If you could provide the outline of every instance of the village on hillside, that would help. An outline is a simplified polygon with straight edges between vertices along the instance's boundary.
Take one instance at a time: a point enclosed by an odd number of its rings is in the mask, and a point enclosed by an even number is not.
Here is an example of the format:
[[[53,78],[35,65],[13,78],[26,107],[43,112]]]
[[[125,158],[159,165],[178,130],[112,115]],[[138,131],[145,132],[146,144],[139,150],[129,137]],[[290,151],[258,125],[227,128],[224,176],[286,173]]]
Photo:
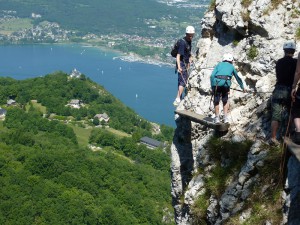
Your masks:
[[[96,46],[118,50],[126,54],[129,53],[125,60],[132,60],[132,55],[133,53],[139,56],[145,57],[147,55],[151,54],[151,60],[165,60],[170,61],[172,59],[167,57],[169,49],[167,46],[170,46],[170,41],[173,41],[173,37],[145,37],[133,34],[132,35],[126,34],[115,34],[99,35],[91,33],[80,35],[77,32],[63,29],[58,23],[46,21],[41,22],[36,25],[33,25],[33,21],[38,19],[41,20],[42,15],[33,12],[29,18],[19,18],[17,11],[0,11],[0,43],[7,44],[41,43],[69,43],[73,42],[90,44]],[[151,20],[146,22],[150,28],[156,29]],[[155,55],[153,55],[154,51],[150,49],[155,49]],[[132,50],[130,46],[135,46]]]
[[[31,100],[30,105],[34,106],[41,109],[44,108],[42,111],[44,111],[43,117],[49,120],[54,120],[59,121],[65,124],[72,124],[76,123],[78,127],[79,126],[86,129],[97,128],[112,129],[109,124],[111,119],[107,112],[98,112],[90,119],[83,118],[79,120],[71,116],[68,117],[56,115],[55,113],[51,113],[47,115],[45,112],[46,111],[45,107],[40,104],[37,100]],[[139,143],[144,145],[150,149],[163,148],[163,149],[167,146],[167,142],[162,142],[146,136],[140,138]],[[23,108],[24,107],[15,100],[10,98],[6,101],[6,105],[1,108],[0,106],[0,120],[4,121],[8,110],[13,107]],[[88,107],[82,99],[70,99],[65,106],[74,109],[79,109],[83,108]],[[68,81],[71,81],[73,79],[81,79],[84,75],[78,70],[75,67],[68,76]],[[152,123],[152,128],[154,133],[158,134],[161,132],[158,124]],[[89,148],[93,150],[98,149],[96,145],[88,144]]]

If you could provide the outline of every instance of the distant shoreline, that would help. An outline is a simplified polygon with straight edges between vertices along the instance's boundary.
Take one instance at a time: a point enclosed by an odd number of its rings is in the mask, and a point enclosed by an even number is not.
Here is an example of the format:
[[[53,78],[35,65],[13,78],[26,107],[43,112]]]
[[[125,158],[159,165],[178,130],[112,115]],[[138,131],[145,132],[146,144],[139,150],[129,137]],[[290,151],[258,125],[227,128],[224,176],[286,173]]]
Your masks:
[[[167,62],[160,60],[156,59],[152,59],[151,56],[145,57],[143,57],[139,55],[132,52],[126,53],[123,52],[118,50],[103,46],[97,45],[92,44],[87,42],[59,42],[57,43],[12,43],[0,44],[1,45],[51,45],[69,45],[76,44],[84,47],[91,47],[99,49],[102,51],[115,53],[119,55],[119,56],[114,57],[121,60],[129,62],[138,62],[143,63],[160,66],[174,67],[174,63]]]
[[[160,66],[165,66],[172,67],[175,65],[171,63],[170,63],[155,59],[150,59],[150,57],[144,58],[146,57],[139,56],[139,55],[132,52],[126,53],[123,52],[118,50],[109,48],[109,47],[94,45],[89,43],[83,42],[81,43],[76,43],[83,46],[86,45],[88,46],[97,48],[103,51],[109,52],[113,52],[118,54],[121,56],[114,57],[121,60],[129,62],[138,62],[155,65]]]
[[[160,66],[167,66],[172,67],[173,65],[174,64],[163,62],[158,60],[146,58],[144,58],[132,53],[127,54],[129,55],[123,55],[119,57],[116,57],[124,61],[131,62],[139,62],[149,64]]]

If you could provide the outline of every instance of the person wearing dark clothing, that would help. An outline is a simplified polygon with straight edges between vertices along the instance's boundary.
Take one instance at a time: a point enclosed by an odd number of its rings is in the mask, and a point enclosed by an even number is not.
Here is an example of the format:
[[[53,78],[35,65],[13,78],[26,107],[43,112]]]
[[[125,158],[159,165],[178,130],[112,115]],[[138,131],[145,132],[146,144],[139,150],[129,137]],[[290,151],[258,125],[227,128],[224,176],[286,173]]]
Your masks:
[[[297,59],[293,58],[292,59],[292,55],[285,55],[285,56],[277,61],[276,66],[276,75],[277,81],[275,86],[280,85],[291,88],[294,80],[294,75],[296,67]]]
[[[174,106],[178,106],[181,100],[182,94],[185,87],[187,83],[188,77],[188,71],[192,57],[191,51],[192,47],[192,38],[194,37],[195,31],[195,30],[193,26],[189,26],[187,27],[186,28],[186,36],[182,39],[181,39],[179,43],[178,52],[176,58],[176,64],[178,75],[178,89],[176,98],[174,102]]]
[[[273,91],[271,100],[272,112],[271,133],[270,144],[278,146],[280,144],[276,137],[277,137],[277,133],[279,126],[283,119],[283,115],[284,109],[289,109],[291,104],[291,94],[292,86],[294,79],[295,70],[296,70],[297,59],[294,59],[293,56],[295,52],[296,47],[294,42],[287,42],[283,45],[283,49],[285,54],[283,58],[279,59],[276,63],[275,72],[276,70],[276,78],[277,80]]]
[[[299,51],[298,57],[296,70],[294,80],[292,87],[291,95],[293,103],[292,112],[292,113],[294,120],[295,128],[295,132],[293,138],[293,140],[295,143],[300,145],[300,90],[299,86],[300,72],[300,53]]]

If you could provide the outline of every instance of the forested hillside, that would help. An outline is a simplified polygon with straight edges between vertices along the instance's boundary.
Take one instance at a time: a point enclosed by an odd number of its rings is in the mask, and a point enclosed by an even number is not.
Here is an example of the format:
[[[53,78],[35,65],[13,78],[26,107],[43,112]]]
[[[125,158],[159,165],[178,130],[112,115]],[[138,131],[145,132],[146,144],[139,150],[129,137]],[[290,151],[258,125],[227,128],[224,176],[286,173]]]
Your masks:
[[[79,79],[68,79],[68,75],[58,71],[56,74],[49,75],[42,78],[37,78],[20,81],[15,80],[11,78],[1,78],[0,81],[1,88],[0,93],[0,103],[4,104],[8,98],[15,99],[19,104],[24,105],[32,100],[36,100],[47,108],[47,112],[48,117],[52,113],[65,117],[71,116],[77,120],[80,120],[84,118],[92,119],[97,113],[107,113],[111,118],[110,126],[116,129],[122,130],[129,133],[139,130],[143,130],[145,132],[150,130],[150,123],[137,115],[134,111],[127,107],[98,85],[84,76]],[[84,102],[88,106],[75,109],[65,106],[72,99],[78,99]]]
[[[40,131],[36,134],[17,129],[2,130],[0,136],[0,175],[0,224],[101,224],[105,225],[110,224],[162,224],[163,211],[169,207],[170,195],[169,175],[167,171],[159,171],[148,165],[135,163],[129,160],[125,160],[112,152],[91,152],[90,150],[78,147],[71,139],[62,136],[54,131],[50,133]]]
[[[1,104],[7,111],[5,119],[0,125],[0,224],[142,224],[172,224],[172,212],[170,204],[169,149],[159,149],[151,150],[137,143],[142,135],[147,134],[161,140],[170,140],[173,130],[165,126],[161,127],[162,133],[153,136],[150,123],[136,115],[133,111],[126,107],[102,88],[88,79],[84,75],[76,79],[70,79],[68,75],[60,72],[42,77],[20,81],[9,78],[0,78],[0,87]],[[110,121],[97,128],[93,119],[94,113],[105,112],[112,117]],[[84,106],[77,110],[66,106],[67,102],[73,98],[83,99]],[[17,102],[15,106],[5,106],[6,99],[13,99]],[[98,147],[96,152],[87,147],[87,142]],[[81,140],[87,131],[86,140]],[[111,130],[112,126],[120,130]]]

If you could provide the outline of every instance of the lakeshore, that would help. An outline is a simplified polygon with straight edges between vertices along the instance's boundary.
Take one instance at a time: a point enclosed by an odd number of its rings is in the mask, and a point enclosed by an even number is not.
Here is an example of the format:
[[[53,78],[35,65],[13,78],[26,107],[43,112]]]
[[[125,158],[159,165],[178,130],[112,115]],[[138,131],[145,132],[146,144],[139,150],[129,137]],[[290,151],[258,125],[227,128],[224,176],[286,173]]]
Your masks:
[[[64,44],[76,44],[80,45],[84,47],[97,48],[101,51],[106,52],[112,52],[117,54],[119,56],[116,56],[112,59],[119,59],[128,62],[136,62],[150,64],[160,66],[174,67],[175,63],[175,59],[174,62],[174,63],[163,61],[165,60],[160,59],[156,59],[151,56],[143,57],[133,52],[125,53],[119,50],[114,49],[106,46],[96,45],[92,44],[88,42],[73,43],[71,42],[67,43],[67,42]],[[170,59],[172,60],[171,57],[170,55]]]
[[[104,51],[98,47],[78,44],[54,44],[30,45],[5,45],[0,46],[0,56],[2,59],[0,63],[0,76],[6,76],[18,79],[23,79],[32,78],[45,75],[60,70],[69,73],[75,68],[88,77],[97,83],[101,85],[126,105],[133,109],[140,115],[149,121],[170,126],[175,127],[173,102],[177,87],[177,78],[174,74],[173,68],[162,64],[158,65],[138,61],[137,58],[131,58],[131,61],[121,60],[122,54],[115,51]]]

